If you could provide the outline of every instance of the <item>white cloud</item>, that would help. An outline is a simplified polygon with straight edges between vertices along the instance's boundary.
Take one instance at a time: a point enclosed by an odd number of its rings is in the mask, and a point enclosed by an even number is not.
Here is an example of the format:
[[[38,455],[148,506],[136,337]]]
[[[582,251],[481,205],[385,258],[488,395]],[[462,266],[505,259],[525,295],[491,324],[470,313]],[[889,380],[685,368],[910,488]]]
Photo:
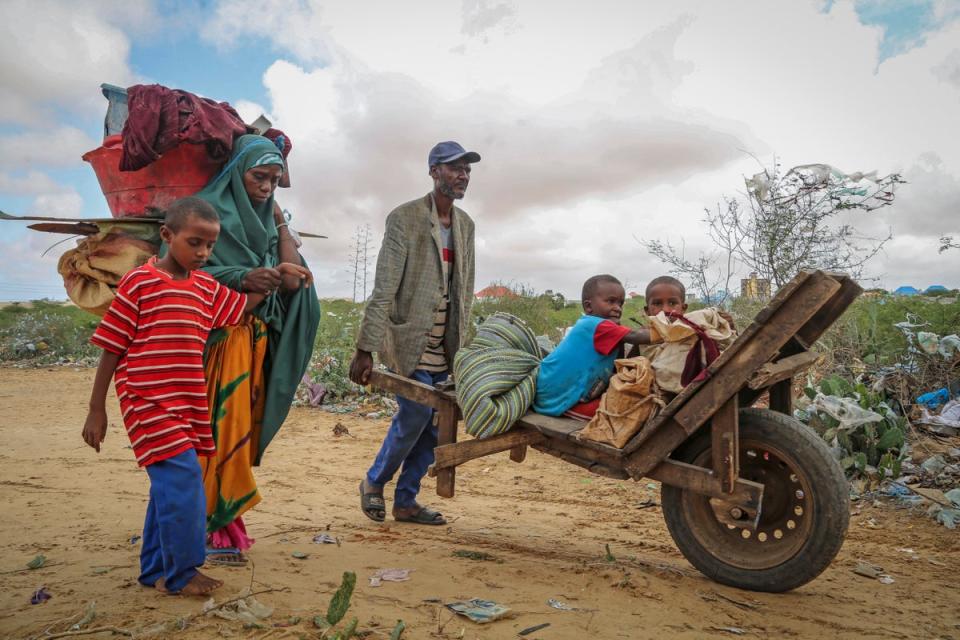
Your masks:
[[[0,23],[0,59],[4,60],[1,74],[3,90],[0,94],[0,122],[37,126],[52,122],[57,109],[92,115],[103,112],[103,99],[95,89],[103,82],[125,85],[132,83],[134,76],[127,63],[130,46],[130,38],[117,24],[129,27],[149,22],[153,7],[148,0],[137,0],[109,2],[60,2],[53,0],[5,0],[4,18]]]
[[[62,126],[52,129],[43,129],[8,135],[0,137],[0,169],[10,170],[35,168],[39,166],[52,167],[74,166],[80,163],[82,154],[100,146],[99,142],[77,128],[68,126]]]

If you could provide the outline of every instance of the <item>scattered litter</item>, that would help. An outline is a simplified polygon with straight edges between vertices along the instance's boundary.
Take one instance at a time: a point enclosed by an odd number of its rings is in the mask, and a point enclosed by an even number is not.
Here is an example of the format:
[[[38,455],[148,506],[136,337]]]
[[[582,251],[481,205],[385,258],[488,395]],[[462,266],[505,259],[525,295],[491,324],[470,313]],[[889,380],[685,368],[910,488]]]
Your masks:
[[[941,454],[937,454],[925,460],[921,465],[921,467],[924,471],[932,476],[936,476],[944,470],[946,466],[946,462]]]
[[[927,430],[942,435],[949,436],[960,435],[960,399],[954,399],[946,403],[938,415],[932,415],[925,406],[922,410],[922,415],[916,422],[925,426]]]
[[[286,621],[274,623],[274,627],[278,628],[282,628],[291,627],[297,625],[301,622],[301,616],[290,616]]]
[[[396,624],[389,637],[389,640],[400,640],[401,637],[405,629],[405,624],[402,620],[398,620]]]
[[[456,557],[465,558],[478,561],[497,561],[496,557],[486,552],[470,550],[456,550],[451,554]]]
[[[51,594],[47,592],[47,588],[44,586],[40,586],[32,595],[30,601],[31,605],[35,605],[43,603],[52,598]]]
[[[637,509],[645,509],[659,506],[659,504],[656,500],[652,499],[647,499],[638,503],[636,506]]]
[[[141,536],[139,535],[134,535],[129,539],[129,543],[132,545],[137,543],[141,538]]]
[[[866,577],[875,579],[884,584],[892,584],[895,580],[891,577],[883,572],[883,568],[864,561],[858,561],[856,566],[853,570],[854,573]]]
[[[949,390],[945,387],[938,390],[926,393],[923,394],[916,398],[917,404],[922,405],[928,409],[935,410],[945,403],[949,400]]]
[[[526,628],[518,632],[518,635],[525,636],[548,627],[549,627],[551,623],[544,623]]]
[[[77,623],[73,624],[70,628],[71,631],[77,631],[90,624],[96,618],[95,601],[92,601],[88,603],[83,616]]]
[[[46,563],[46,559],[44,555],[38,553],[31,561],[27,563],[26,568],[33,570],[43,567]]]
[[[340,540],[332,535],[326,533],[322,533],[313,537],[312,542],[316,544],[335,544],[340,545]]]
[[[292,557],[298,559],[307,559],[309,556],[309,554],[301,551],[293,551],[291,554]]]
[[[509,608],[492,601],[474,598],[466,601],[457,601],[445,604],[445,606],[452,611],[468,618],[472,621],[481,624],[488,623],[504,617],[510,612]]]
[[[883,568],[864,561],[858,561],[853,571],[856,574],[866,577],[875,579],[880,577],[883,573]]]
[[[409,580],[412,569],[383,568],[385,569],[378,569],[370,578],[370,587],[379,587],[385,581],[400,582]]]
[[[646,486],[647,489],[651,489],[654,490],[657,488],[657,484],[655,483],[647,483]]]
[[[238,600],[217,608],[215,598],[211,598],[204,603],[202,611],[219,618],[257,627],[261,626],[260,621],[270,617],[273,613],[274,609],[257,601],[251,594],[243,598],[242,594],[250,591],[244,590]]]
[[[960,488],[955,488],[945,492],[944,496],[956,507],[960,508]]]
[[[839,397],[834,395],[825,395],[821,393],[817,393],[812,402],[812,406],[832,417],[840,423],[838,428],[842,430],[849,430],[867,423],[877,423],[883,421],[883,416],[871,410],[862,408],[855,399]]]
[[[736,627],[710,627],[711,630],[720,631],[730,633],[736,635],[743,635],[748,632],[744,629]]]
[[[547,605],[555,609],[566,611],[577,611],[581,610],[556,599],[547,599]]]
[[[938,504],[933,504],[926,514],[931,517],[948,529],[954,530],[960,522],[960,509],[944,507]]]

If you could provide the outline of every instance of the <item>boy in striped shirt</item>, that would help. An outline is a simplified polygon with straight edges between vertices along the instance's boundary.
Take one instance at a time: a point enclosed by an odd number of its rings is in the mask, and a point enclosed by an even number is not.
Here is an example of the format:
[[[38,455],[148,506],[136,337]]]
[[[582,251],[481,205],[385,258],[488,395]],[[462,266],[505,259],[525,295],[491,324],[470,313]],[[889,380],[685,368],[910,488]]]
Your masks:
[[[107,427],[105,399],[110,377],[114,377],[124,421],[138,464],[146,469],[151,485],[142,541],[140,583],[170,594],[207,595],[223,583],[203,574],[196,569],[204,563],[206,510],[204,487],[197,456],[210,456],[216,449],[210,424],[203,364],[204,345],[211,329],[239,323],[245,312],[263,301],[264,294],[242,294],[220,284],[211,276],[199,270],[208,259],[219,234],[220,222],[211,204],[190,196],[176,201],[169,206],[160,235],[168,246],[167,254],[131,271],[119,282],[116,297],[90,341],[104,350],[96,375],[83,435],[84,441],[99,452]],[[283,263],[276,268],[280,275],[294,275],[309,282],[309,272],[297,265]]]

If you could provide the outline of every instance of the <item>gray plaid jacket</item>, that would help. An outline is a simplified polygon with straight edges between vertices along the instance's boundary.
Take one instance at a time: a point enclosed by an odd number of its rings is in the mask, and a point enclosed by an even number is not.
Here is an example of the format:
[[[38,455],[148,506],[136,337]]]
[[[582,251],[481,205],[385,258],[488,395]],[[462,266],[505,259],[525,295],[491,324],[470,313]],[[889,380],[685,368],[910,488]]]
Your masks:
[[[444,288],[442,278],[442,245],[439,219],[431,195],[423,197],[399,206],[388,215],[384,237],[377,261],[374,289],[364,313],[357,343],[357,349],[378,353],[381,362],[398,373],[408,376],[415,370],[426,347],[427,339],[433,323],[434,313],[440,302]],[[444,342],[448,363],[452,366],[453,358],[467,332],[473,298],[475,264],[474,247],[474,223],[464,211],[454,206],[452,225],[454,259],[446,331]]]

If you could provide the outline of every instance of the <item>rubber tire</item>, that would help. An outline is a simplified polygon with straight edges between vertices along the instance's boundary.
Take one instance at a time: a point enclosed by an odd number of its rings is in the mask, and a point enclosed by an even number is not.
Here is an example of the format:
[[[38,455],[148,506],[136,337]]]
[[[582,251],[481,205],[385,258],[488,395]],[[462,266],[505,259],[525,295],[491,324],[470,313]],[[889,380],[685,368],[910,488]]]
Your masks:
[[[796,588],[814,579],[827,568],[842,547],[849,522],[849,499],[848,484],[841,468],[821,438],[812,430],[794,418],[768,409],[747,408],[739,411],[739,432],[742,439],[770,443],[779,449],[790,452],[815,486],[811,496],[813,524],[810,536],[795,555],[779,565],[764,570],[750,570],[728,564],[717,558],[698,542],[692,533],[682,505],[686,490],[662,484],[661,495],[662,511],[670,534],[684,557],[703,574],[719,583],[749,590],[767,592],[785,592]],[[710,429],[707,425],[670,456],[679,461],[690,462],[710,447]]]

